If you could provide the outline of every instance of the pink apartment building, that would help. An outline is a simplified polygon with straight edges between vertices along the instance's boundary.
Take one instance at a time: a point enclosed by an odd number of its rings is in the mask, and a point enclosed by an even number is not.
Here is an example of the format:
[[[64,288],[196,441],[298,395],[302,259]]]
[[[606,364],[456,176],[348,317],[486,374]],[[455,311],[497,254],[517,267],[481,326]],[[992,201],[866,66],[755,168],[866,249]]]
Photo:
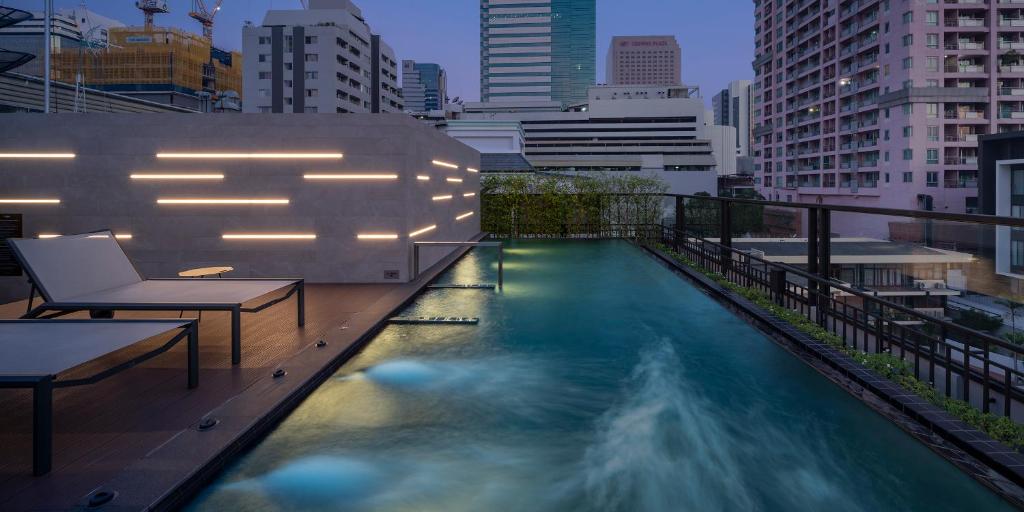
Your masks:
[[[963,213],[977,209],[978,135],[1019,130],[1024,126],[1024,0],[755,0],[754,98],[755,182],[762,195],[773,200],[859,205]],[[846,226],[843,234],[886,234],[884,221],[878,225]]]

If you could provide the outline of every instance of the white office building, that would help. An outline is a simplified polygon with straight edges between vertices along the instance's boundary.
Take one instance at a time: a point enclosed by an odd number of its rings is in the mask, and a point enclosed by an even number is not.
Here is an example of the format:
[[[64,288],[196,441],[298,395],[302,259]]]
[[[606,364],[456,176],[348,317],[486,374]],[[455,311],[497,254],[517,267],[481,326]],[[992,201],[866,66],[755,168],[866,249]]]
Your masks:
[[[469,120],[520,121],[525,137],[525,156],[536,172],[575,175],[593,173],[639,173],[661,177],[670,187],[670,192],[691,194],[701,192],[717,195],[717,175],[721,165],[735,165],[735,154],[716,155],[712,135],[705,122],[705,106],[696,88],[685,86],[596,86],[588,88],[588,101],[563,111],[557,102],[538,103],[531,109],[505,106],[500,103],[467,103],[461,118]]]
[[[351,0],[310,0],[308,9],[271,10],[266,13],[261,26],[247,26],[243,28],[244,71],[243,86],[245,101],[244,111],[255,113],[333,113],[402,112],[403,108],[398,83],[398,63],[391,48],[371,31],[360,10]]]
[[[752,129],[751,90],[751,80],[738,80],[729,83],[727,87],[721,91],[712,98],[714,117],[714,124],[722,126],[733,126],[737,132],[737,155],[741,157],[751,156]]]

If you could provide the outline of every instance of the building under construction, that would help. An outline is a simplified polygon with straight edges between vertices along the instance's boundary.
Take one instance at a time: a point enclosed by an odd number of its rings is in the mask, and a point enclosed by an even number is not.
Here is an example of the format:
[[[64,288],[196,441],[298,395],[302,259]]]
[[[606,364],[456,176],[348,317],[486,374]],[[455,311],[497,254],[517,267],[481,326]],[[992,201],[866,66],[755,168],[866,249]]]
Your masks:
[[[72,48],[55,50],[53,56],[53,79],[69,83],[81,83],[89,87],[143,98],[152,101],[200,111],[235,110],[242,88],[242,60],[240,52],[229,52],[213,47],[209,39],[180,29],[161,27],[123,27],[109,29],[109,45],[101,48]]]

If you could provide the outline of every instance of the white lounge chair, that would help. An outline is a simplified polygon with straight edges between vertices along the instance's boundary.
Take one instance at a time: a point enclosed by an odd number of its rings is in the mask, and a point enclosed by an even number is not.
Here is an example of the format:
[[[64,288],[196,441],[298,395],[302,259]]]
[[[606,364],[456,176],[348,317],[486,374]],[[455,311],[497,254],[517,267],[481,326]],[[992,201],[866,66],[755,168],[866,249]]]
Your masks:
[[[228,278],[212,280],[183,278],[143,279],[110,231],[97,232],[43,239],[8,239],[9,245],[29,277],[32,285],[27,312],[22,318],[50,318],[75,311],[88,310],[92,312],[127,310],[170,311],[229,311],[231,315],[232,364],[241,363],[240,320],[241,313],[256,313],[297,294],[297,314],[299,327],[304,325],[304,281],[300,279],[240,279]],[[288,289],[284,295],[254,307],[245,308],[243,304],[273,292]],[[45,302],[34,308],[32,303],[37,290]]]
[[[50,472],[52,456],[52,393],[55,388],[92,384],[165,352],[182,339],[188,337],[187,380],[189,389],[198,386],[198,329],[196,320],[83,320],[0,320],[0,388],[29,388],[33,390],[33,473],[38,476]],[[69,370],[155,336],[166,334],[178,330],[165,344],[146,353],[90,376],[62,381],[59,376]]]

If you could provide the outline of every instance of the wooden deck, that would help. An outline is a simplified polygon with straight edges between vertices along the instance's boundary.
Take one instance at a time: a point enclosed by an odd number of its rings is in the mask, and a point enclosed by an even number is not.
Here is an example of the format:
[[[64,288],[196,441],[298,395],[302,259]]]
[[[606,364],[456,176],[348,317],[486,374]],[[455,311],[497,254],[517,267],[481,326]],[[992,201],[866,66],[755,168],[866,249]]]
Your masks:
[[[230,363],[229,318],[227,313],[203,313],[200,328],[200,381],[197,390],[186,389],[186,344],[94,385],[56,390],[54,400],[54,456],[52,473],[41,477],[31,477],[31,394],[23,390],[0,390],[0,510],[64,510],[82,507],[94,492],[105,489],[118,495],[104,510],[136,510],[154,506],[173,507],[255,435],[253,427],[267,426],[299,400],[363,338],[394,310],[416,294],[444,265],[439,263],[417,282],[399,285],[307,285],[305,328],[296,326],[296,305],[294,297],[257,314],[242,315],[242,363],[234,368]],[[72,371],[73,375],[87,375],[163,341],[159,337]],[[24,312],[24,302],[0,306],[0,318],[14,318]],[[177,313],[152,314],[119,312],[118,317],[177,317]],[[215,428],[199,432],[199,420],[208,416],[219,420]],[[271,377],[276,368],[284,368],[288,373],[279,379]],[[320,338],[329,342],[325,348],[314,345]]]

